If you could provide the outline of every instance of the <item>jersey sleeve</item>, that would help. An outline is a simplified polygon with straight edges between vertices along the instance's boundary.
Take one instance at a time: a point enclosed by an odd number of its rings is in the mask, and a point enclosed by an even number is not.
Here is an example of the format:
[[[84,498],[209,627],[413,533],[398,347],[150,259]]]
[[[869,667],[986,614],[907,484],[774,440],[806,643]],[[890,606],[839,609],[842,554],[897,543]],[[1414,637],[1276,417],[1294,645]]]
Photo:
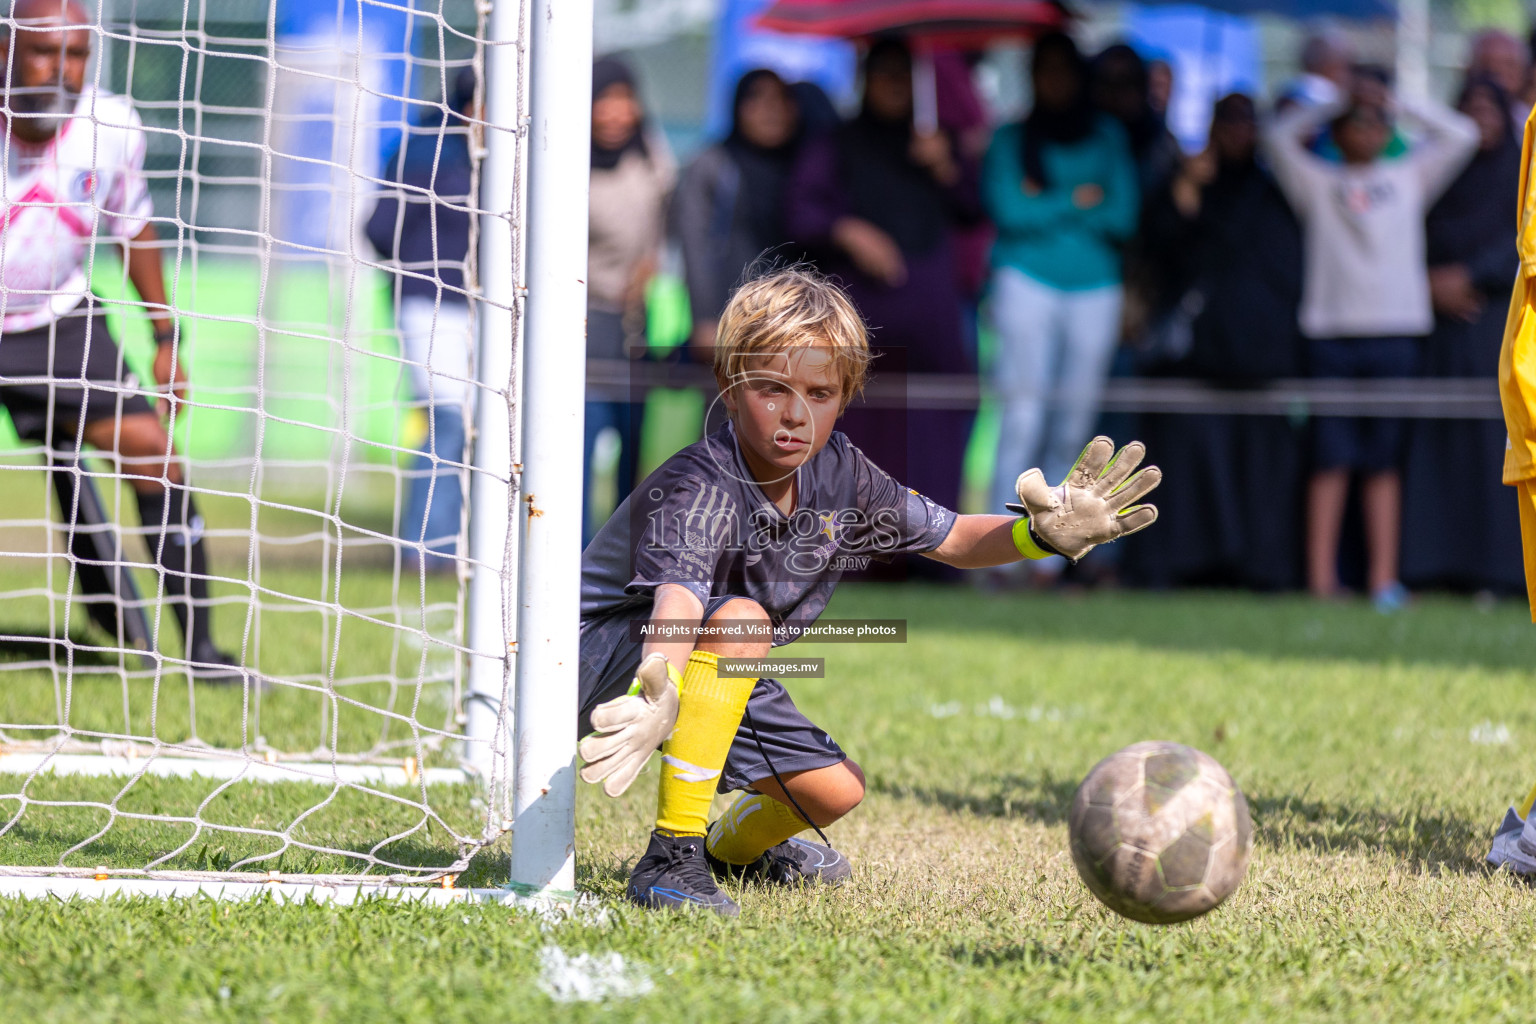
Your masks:
[[[153,214],[153,206],[144,169],[147,140],[140,118],[132,106],[124,102],[121,107],[111,112],[117,124],[101,124],[98,130],[112,132],[117,138],[115,166],[111,168],[107,192],[101,199],[102,225],[104,232],[112,237],[126,240],[136,237],[148,223]]]
[[[706,605],[711,595],[719,561],[731,546],[740,542],[741,522],[736,502],[723,489],[699,477],[686,476],[635,494],[639,504],[631,510],[632,576],[625,589],[631,595],[650,594],[664,583],[682,585]]]
[[[1504,484],[1514,484],[1536,478],[1536,321],[1536,312],[1533,308],[1533,292],[1536,288],[1536,174],[1532,174],[1532,154],[1536,147],[1536,110],[1532,111],[1524,127],[1518,205],[1516,248],[1520,262],[1520,274],[1514,285],[1512,300],[1501,348],[1498,375],[1502,406],[1508,437],[1502,475]]]
[[[850,516],[844,526],[844,548],[885,560],[899,553],[925,553],[939,547],[955,524],[956,514],[913,489],[903,486],[876,465],[855,446],[848,444],[849,456],[859,504],[858,515]]]

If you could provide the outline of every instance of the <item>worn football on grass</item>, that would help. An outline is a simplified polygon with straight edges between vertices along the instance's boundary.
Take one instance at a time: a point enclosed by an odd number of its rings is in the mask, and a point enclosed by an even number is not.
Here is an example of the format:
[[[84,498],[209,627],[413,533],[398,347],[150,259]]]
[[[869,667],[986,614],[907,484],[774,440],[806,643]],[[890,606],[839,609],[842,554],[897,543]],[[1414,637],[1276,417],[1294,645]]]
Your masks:
[[[1244,796],[1225,769],[1209,755],[1178,743],[1156,741],[1133,744],[1098,762],[1077,789],[1069,817],[1071,853],[1080,876],[1097,898],[1117,913],[1144,923],[1167,924],[1194,918],[1215,908],[1235,890],[1245,875],[1251,848],[1251,821]]]

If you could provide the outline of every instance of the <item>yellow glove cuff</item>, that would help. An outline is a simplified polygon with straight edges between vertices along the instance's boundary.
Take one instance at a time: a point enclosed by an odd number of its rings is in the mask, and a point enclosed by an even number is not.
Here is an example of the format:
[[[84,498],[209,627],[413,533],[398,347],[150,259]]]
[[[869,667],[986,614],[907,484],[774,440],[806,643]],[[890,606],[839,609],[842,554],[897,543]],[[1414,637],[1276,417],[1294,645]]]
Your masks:
[[[1011,529],[1012,539],[1016,548],[1026,559],[1039,560],[1050,557],[1053,553],[1045,550],[1036,542],[1030,530],[1030,517],[1020,517],[1013,525]]]
[[[668,659],[667,666],[668,678],[680,693],[682,685],[682,676],[676,667]],[[632,680],[631,686],[627,692],[627,696],[635,696],[641,693],[644,688],[638,674]],[[707,652],[694,652],[698,653],[709,653]]]

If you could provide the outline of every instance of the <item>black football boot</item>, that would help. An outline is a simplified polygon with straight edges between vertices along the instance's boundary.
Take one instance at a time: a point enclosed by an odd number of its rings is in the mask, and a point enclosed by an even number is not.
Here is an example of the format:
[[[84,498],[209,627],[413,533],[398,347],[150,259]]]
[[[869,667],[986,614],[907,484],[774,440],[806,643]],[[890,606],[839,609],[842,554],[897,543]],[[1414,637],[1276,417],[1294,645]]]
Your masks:
[[[851,864],[847,857],[829,846],[792,837],[772,847],[756,860],[746,865],[729,864],[705,852],[709,866],[717,878],[732,878],[747,882],[755,881],[770,884],[795,886],[814,885],[839,886],[851,876]]]
[[[718,888],[707,863],[704,836],[673,835],[660,829],[653,831],[648,848],[632,870],[627,889],[629,899],[640,906],[655,909],[708,909],[726,917],[737,917],[740,907]]]

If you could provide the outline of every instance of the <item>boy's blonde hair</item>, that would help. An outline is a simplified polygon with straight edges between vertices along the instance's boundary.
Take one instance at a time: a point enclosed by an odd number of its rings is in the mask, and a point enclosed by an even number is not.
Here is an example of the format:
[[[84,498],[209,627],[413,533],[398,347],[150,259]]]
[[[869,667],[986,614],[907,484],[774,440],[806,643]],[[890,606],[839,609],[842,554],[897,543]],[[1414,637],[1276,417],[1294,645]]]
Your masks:
[[[814,271],[793,267],[774,271],[745,282],[732,296],[720,318],[714,353],[714,373],[723,391],[742,378],[749,357],[804,347],[823,347],[829,351],[842,380],[841,411],[864,389],[870,361],[867,331],[860,315],[842,289]]]

